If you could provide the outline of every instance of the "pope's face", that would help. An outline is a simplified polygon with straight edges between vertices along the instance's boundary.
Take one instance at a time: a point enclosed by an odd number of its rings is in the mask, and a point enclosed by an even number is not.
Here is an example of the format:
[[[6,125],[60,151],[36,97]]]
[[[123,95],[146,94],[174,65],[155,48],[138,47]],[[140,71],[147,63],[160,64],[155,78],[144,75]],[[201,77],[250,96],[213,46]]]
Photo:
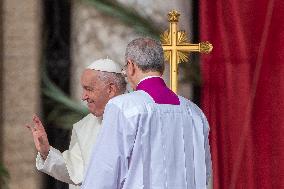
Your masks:
[[[110,99],[109,95],[107,91],[107,85],[102,81],[98,78],[98,71],[87,69],[83,72],[83,73],[81,77],[81,83],[83,90],[82,96],[82,100],[87,102],[87,104],[89,111],[97,117],[99,117],[103,115],[104,110],[105,106],[109,100]]]

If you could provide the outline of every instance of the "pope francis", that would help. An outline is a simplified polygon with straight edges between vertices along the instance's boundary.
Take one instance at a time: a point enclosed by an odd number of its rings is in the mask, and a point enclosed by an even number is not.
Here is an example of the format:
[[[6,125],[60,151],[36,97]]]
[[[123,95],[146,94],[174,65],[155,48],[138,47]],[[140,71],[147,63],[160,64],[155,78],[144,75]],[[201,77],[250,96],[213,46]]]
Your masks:
[[[33,125],[25,125],[31,130],[38,153],[36,160],[36,165],[37,169],[59,180],[70,184],[68,188],[79,188],[79,186],[82,182],[84,173],[88,165],[92,148],[96,141],[96,138],[102,123],[102,116],[107,102],[112,98],[125,92],[126,88],[126,84],[125,79],[121,73],[121,68],[119,64],[109,59],[102,59],[95,61],[85,69],[81,77],[81,84],[83,89],[82,100],[87,102],[88,108],[91,113],[78,122],[73,125],[72,134],[69,149],[62,153],[58,150],[49,145],[47,135],[39,118],[35,115],[33,118]]]

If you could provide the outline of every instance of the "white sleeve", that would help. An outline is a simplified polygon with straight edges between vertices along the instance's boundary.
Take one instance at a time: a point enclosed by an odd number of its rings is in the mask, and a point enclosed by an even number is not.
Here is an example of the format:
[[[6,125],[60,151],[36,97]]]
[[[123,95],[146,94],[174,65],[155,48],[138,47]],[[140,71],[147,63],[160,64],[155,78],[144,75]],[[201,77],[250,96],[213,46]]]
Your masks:
[[[71,184],[73,184],[73,183],[70,179],[67,169],[65,161],[60,151],[52,147],[50,147],[49,153],[46,159],[47,160],[43,160],[39,152],[36,159],[36,166],[38,170],[47,174],[61,181]]]
[[[83,180],[83,176],[84,168],[80,147],[79,146],[75,129],[73,129],[72,132],[71,140],[70,142],[69,149],[65,151],[62,153],[58,150],[52,147],[51,147],[48,155],[45,161],[44,161],[39,153],[38,154],[36,160],[36,166],[38,170],[47,174],[55,178],[56,179],[69,184],[77,185],[81,184]]]

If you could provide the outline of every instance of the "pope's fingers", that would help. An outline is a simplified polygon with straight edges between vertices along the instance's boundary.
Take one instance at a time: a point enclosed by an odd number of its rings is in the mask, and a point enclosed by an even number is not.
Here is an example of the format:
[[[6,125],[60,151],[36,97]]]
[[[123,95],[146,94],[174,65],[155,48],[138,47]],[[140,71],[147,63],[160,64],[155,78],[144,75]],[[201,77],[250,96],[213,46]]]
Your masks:
[[[33,133],[35,135],[42,136],[46,136],[46,132],[43,130],[37,130],[35,129]]]
[[[36,128],[39,129],[44,130],[44,128],[42,124],[42,123],[37,115],[34,115],[33,120],[34,123]]]
[[[38,116],[36,115],[34,115],[33,118],[33,122],[36,123],[40,123],[40,120]]]
[[[34,140],[37,144],[42,145],[44,145],[46,140],[48,139],[46,137],[41,135],[42,134],[37,133],[34,133],[33,138],[34,136]]]
[[[36,130],[35,128],[30,125],[26,124],[25,126],[30,130],[33,132],[37,131]]]

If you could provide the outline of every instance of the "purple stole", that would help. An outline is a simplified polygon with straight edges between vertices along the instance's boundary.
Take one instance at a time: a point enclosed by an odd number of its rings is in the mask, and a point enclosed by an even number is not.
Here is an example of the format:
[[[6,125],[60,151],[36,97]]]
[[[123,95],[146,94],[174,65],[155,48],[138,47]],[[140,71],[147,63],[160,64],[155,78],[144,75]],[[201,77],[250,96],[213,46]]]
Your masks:
[[[179,99],[177,95],[167,87],[163,79],[159,77],[151,77],[153,78],[149,78],[142,81],[137,85],[136,90],[142,90],[149,94],[154,100],[156,104],[165,104],[180,105]]]

